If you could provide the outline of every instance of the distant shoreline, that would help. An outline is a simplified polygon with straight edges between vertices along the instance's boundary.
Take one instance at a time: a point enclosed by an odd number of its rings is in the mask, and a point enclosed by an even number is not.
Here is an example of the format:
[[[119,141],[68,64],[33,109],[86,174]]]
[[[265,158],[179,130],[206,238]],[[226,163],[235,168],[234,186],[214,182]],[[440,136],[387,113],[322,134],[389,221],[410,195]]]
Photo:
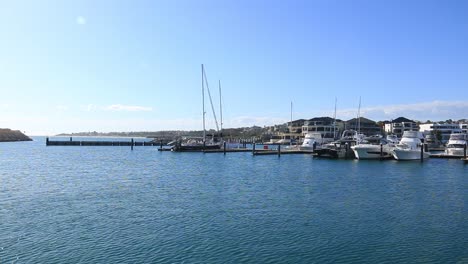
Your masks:
[[[24,134],[20,131],[18,130],[4,129],[0,129],[0,142],[11,142],[28,141],[32,141],[32,139]]]

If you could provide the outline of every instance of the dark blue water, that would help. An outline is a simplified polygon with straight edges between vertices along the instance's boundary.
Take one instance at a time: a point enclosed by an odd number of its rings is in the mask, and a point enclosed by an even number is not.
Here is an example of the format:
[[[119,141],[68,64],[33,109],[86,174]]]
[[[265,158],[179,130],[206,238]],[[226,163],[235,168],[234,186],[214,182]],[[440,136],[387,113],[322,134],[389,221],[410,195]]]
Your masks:
[[[307,155],[259,156],[253,157],[248,153],[211,154],[158,152],[155,147],[136,147],[133,152],[127,147],[46,147],[43,137],[32,142],[0,143],[0,263],[319,263],[468,263],[468,166],[457,160],[429,160],[422,164],[417,162],[377,161],[355,161],[314,159]]]

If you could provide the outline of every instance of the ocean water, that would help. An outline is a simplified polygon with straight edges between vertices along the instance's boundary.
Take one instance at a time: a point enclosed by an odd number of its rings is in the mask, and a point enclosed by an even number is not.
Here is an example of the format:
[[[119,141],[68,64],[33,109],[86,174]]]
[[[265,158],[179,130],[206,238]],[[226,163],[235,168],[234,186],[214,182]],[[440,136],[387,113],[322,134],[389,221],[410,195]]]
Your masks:
[[[468,166],[458,160],[431,159],[425,162],[365,161],[315,159],[308,155],[253,156],[249,153],[210,154],[158,152],[156,147],[135,147],[134,152],[128,147],[45,147],[45,138],[35,138],[34,142],[0,143],[0,263],[468,263]]]

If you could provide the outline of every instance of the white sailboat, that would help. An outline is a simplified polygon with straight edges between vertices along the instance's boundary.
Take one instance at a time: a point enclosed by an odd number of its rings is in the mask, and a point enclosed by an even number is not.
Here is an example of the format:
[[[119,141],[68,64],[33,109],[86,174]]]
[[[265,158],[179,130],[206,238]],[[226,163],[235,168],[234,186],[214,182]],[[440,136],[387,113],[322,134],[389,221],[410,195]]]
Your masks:
[[[207,140],[206,128],[205,115],[206,117],[205,104],[205,84],[207,89],[216,126],[218,134],[219,136],[220,132],[219,127],[210,92],[206,76],[206,73],[204,69],[204,65],[202,63],[201,67],[202,73],[202,102],[203,124],[203,137],[190,137],[184,138],[175,145],[173,146],[172,151],[201,151],[213,149],[220,149],[222,142],[218,138],[211,134],[211,139]],[[220,83],[219,81],[219,89],[221,90]],[[220,99],[220,109],[221,107],[221,99]],[[220,91],[220,96],[221,97],[221,93]]]

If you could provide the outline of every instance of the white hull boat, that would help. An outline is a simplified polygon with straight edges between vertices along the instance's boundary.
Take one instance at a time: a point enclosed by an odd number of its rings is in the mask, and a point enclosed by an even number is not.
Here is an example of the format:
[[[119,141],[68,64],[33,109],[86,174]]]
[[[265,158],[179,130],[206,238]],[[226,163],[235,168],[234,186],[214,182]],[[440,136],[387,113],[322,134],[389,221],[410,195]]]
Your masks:
[[[357,159],[384,159],[393,158],[393,156],[392,152],[394,148],[395,147],[387,145],[382,145],[382,148],[380,145],[368,144],[361,144],[359,145],[353,146],[351,147]]]
[[[463,157],[465,153],[465,147],[467,143],[467,135],[463,133],[459,133],[455,134],[451,134],[445,150],[445,154],[451,156],[458,156]]]
[[[422,153],[422,158],[424,159],[430,157],[430,154],[422,149],[422,141],[424,137],[422,133],[418,131],[405,131],[399,144],[397,144],[392,154],[396,160],[421,160],[421,151]]]

